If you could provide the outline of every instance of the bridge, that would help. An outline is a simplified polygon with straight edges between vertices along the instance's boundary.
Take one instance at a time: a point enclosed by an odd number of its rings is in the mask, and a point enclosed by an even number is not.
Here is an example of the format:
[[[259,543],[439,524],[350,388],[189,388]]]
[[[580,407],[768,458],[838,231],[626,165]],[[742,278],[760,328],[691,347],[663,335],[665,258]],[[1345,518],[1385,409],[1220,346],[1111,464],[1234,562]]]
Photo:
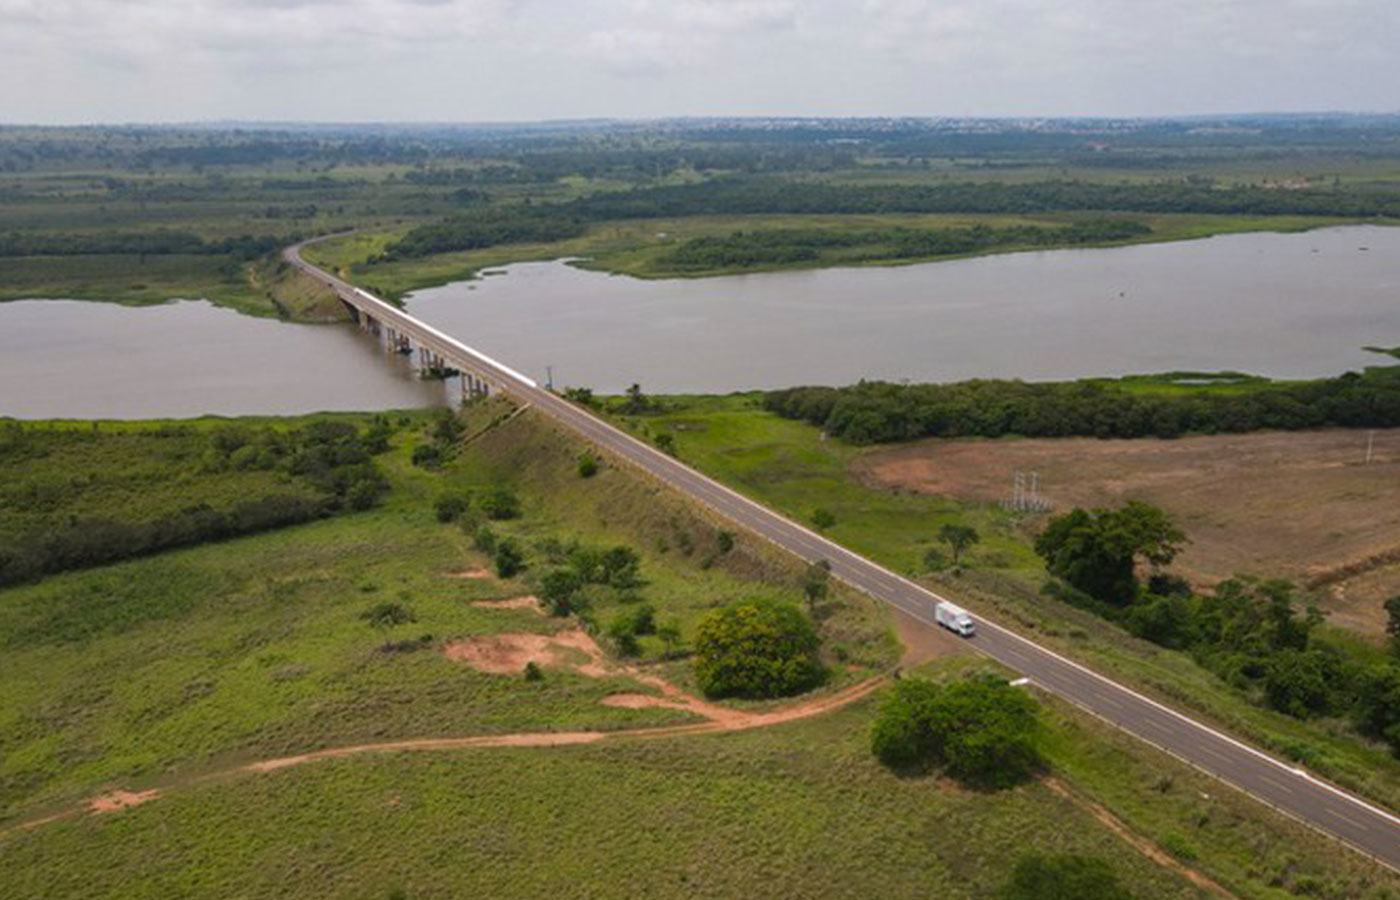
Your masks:
[[[1400,818],[1292,763],[1265,752],[1094,671],[991,620],[979,619],[979,634],[971,643],[978,651],[1028,678],[1031,682],[1124,731],[1391,868],[1400,871]],[[535,407],[620,460],[625,461],[780,548],[808,562],[827,560],[835,577],[931,627],[937,627],[932,610],[942,597],[732,490],[540,386],[535,381],[366,292],[304,261],[300,244],[283,251],[287,262],[332,288],[364,327],[387,335],[393,348],[402,349],[405,341],[428,361],[458,370],[475,392],[501,391]]]

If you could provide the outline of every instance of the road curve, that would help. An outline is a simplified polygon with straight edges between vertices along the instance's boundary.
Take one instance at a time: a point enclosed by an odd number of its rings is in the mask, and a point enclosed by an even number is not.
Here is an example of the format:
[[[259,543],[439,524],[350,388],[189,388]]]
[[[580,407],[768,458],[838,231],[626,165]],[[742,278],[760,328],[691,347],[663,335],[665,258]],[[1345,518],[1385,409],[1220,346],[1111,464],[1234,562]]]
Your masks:
[[[979,651],[1025,676],[1041,688],[1059,696],[1284,813],[1400,872],[1400,818],[1299,768],[1180,713],[987,619],[979,619],[979,633],[971,642]],[[835,577],[935,628],[932,608],[942,597],[751,500],[540,387],[535,382],[356,287],[304,261],[300,243],[283,251],[286,261],[332,288],[349,304],[432,349],[460,368],[478,373],[615,456],[624,459],[746,529],[806,561],[827,560]]]

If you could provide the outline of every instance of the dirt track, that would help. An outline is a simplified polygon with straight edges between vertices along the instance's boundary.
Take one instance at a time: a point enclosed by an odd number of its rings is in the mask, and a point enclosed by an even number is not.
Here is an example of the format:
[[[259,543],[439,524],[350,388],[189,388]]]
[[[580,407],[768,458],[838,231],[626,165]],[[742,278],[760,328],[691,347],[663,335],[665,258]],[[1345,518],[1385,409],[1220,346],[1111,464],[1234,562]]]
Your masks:
[[[1038,472],[1042,494],[1059,509],[1109,505],[1129,499],[1142,499],[1171,511],[1194,542],[1180,556],[1176,568],[1196,582],[1209,584],[1238,573],[1287,577],[1304,583],[1400,547],[1400,430],[1377,431],[1371,465],[1365,464],[1367,431],[1331,430],[1133,440],[1059,439],[930,441],[864,455],[854,464],[857,475],[869,484],[943,495],[974,502],[995,502],[1010,495],[1015,472]],[[1350,596],[1343,590],[1326,607],[1342,624],[1375,634],[1385,620],[1373,598],[1400,593],[1400,566]]]
[[[659,679],[643,679],[663,683],[669,696],[681,698],[673,701],[675,705],[705,716],[707,710],[717,711],[708,721],[686,725],[612,731],[541,732],[465,737],[428,738],[366,743],[253,762],[199,776],[186,781],[136,793],[124,790],[109,792],[39,818],[17,823],[0,832],[0,838],[84,813],[105,814],[158,799],[173,790],[250,774],[267,773],[315,762],[369,754],[420,751],[447,751],[501,747],[559,747],[622,739],[646,739],[749,730],[817,716],[835,710],[866,697],[887,679],[878,675],[837,692],[767,712],[756,713],[727,709],[692,698]]]

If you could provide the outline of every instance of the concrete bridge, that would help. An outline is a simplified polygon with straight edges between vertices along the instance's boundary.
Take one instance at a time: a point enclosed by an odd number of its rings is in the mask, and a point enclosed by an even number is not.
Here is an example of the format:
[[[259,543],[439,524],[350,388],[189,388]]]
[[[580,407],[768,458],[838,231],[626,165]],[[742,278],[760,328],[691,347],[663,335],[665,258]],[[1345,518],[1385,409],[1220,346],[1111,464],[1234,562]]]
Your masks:
[[[383,337],[388,352],[414,357],[421,372],[459,379],[462,400],[487,396],[494,392],[520,393],[521,389],[540,390],[535,381],[363,290],[305,261],[301,254],[304,246],[340,235],[333,235],[300,243],[283,250],[284,259],[305,274],[330,287],[347,308],[353,320],[363,332]]]
[[[1230,786],[1400,872],[1400,817],[1295,765],[1096,672],[994,621],[979,618],[977,636],[969,641],[973,648],[1022,675],[1037,687],[1063,699]],[[286,261],[333,288],[364,328],[388,333],[391,348],[411,347],[432,360],[460,370],[475,388],[508,392],[582,436],[620,462],[631,464],[755,535],[808,562],[827,560],[835,577],[930,627],[937,627],[933,607],[942,597],[732,490],[540,386],[535,381],[375,297],[305,262],[300,255],[302,244],[284,250]]]

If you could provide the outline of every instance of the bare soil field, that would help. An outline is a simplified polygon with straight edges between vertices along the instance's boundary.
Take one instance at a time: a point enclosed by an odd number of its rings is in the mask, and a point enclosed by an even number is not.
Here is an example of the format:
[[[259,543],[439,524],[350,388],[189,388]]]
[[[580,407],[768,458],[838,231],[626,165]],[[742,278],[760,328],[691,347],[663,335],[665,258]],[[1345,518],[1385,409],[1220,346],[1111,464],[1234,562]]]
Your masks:
[[[1132,499],[1153,503],[1171,512],[1193,541],[1178,558],[1175,569],[1198,584],[1211,584],[1237,573],[1287,577],[1317,590],[1320,602],[1335,623],[1374,635],[1383,632],[1385,618],[1378,604],[1400,591],[1400,565],[1392,565],[1400,548],[1400,429],[1375,432],[1371,463],[1366,465],[1368,435],[1365,431],[1327,430],[1132,440],[1060,439],[928,441],[862,455],[854,464],[856,474],[866,484],[948,496],[969,502],[997,502],[1010,496],[1015,472],[1038,473],[1040,492],[1057,510],[1108,505]]]

